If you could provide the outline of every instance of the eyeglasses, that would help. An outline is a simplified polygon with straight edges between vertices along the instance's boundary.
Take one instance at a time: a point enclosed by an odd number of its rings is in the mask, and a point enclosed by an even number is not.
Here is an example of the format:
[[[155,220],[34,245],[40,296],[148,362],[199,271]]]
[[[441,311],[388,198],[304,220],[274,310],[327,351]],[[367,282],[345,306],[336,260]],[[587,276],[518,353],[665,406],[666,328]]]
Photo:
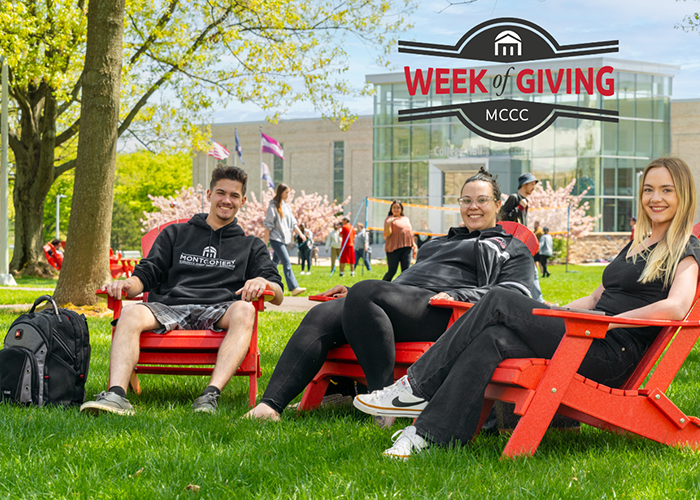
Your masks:
[[[480,196],[475,199],[468,197],[462,197],[457,200],[462,206],[469,207],[473,202],[478,206],[483,206],[487,204],[491,200],[497,201],[496,198],[484,196]]]

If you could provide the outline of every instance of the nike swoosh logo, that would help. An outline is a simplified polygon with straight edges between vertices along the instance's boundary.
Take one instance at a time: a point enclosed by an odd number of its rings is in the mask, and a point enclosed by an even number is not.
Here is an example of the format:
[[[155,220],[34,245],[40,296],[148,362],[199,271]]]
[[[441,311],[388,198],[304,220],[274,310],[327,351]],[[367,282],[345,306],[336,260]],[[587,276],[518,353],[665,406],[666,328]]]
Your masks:
[[[392,405],[395,407],[402,408],[406,408],[418,405],[423,403],[425,401],[421,401],[410,403],[405,402],[401,401],[399,397],[398,396],[392,400]]]

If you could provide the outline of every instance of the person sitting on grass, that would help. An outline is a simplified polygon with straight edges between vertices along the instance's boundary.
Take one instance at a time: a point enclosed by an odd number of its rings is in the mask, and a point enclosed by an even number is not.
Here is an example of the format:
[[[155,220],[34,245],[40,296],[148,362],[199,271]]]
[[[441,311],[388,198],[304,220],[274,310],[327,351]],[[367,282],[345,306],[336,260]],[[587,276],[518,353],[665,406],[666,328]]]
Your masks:
[[[235,216],[245,202],[247,174],[238,167],[219,167],[213,171],[207,198],[212,203],[208,214],[196,214],[185,224],[170,224],[158,235],[147,257],[140,261],[129,279],[110,282],[102,287],[111,297],[121,298],[124,292],[129,299],[143,292],[149,292],[149,302],[125,304],[113,335],[110,356],[110,388],[98,395],[96,400],[84,403],[79,410],[94,414],[108,412],[127,415],[135,412],[126,397],[126,389],[139,356],[139,336],[146,331],[165,333],[174,329],[228,331],[218,351],[217,361],[208,386],[192,405],[196,412],[214,412],[218,409],[217,399],[243,359],[249,347],[256,312],[252,304],[266,289],[274,292],[273,304],[282,304],[283,292],[281,279],[262,239],[245,235]]]
[[[552,358],[565,332],[565,321],[561,318],[534,316],[531,311],[547,306],[497,286],[467,312],[409,369],[407,375],[385,389],[355,398],[354,405],[365,413],[390,417],[404,416],[417,417],[415,424],[396,433],[394,445],[384,452],[386,456],[405,459],[432,443],[442,446],[469,443],[477,428],[487,385],[500,362],[508,358]],[[569,307],[599,311],[611,316],[624,318],[681,320],[691,307],[697,282],[700,257],[700,242],[692,233],[696,201],[695,185],[690,170],[683,160],[676,158],[661,158],[651,162],[644,171],[640,187],[638,232],[604,271],[601,285],[590,295],[571,302]],[[619,387],[631,375],[644,353],[660,331],[660,327],[632,327],[611,322],[605,339],[594,339],[578,371],[583,376],[610,387]]]
[[[535,270],[532,254],[523,242],[506,233],[502,227],[496,225],[501,193],[494,177],[482,168],[479,173],[468,179],[463,186],[459,200],[461,217],[466,227],[452,227],[446,236],[431,240],[422,246],[415,265],[407,269],[394,281],[370,280],[361,281],[350,288],[335,286],[322,295],[338,297],[315,307],[307,313],[285,348],[260,403],[245,416],[278,420],[283,410],[310,382],[322,366],[330,349],[345,344],[350,344],[365,374],[370,390],[375,390],[394,382],[395,342],[435,341],[444,333],[451,315],[451,309],[429,306],[430,299],[440,299],[476,302],[492,288],[503,288],[523,297],[529,297]],[[378,422],[384,426],[390,422]]]

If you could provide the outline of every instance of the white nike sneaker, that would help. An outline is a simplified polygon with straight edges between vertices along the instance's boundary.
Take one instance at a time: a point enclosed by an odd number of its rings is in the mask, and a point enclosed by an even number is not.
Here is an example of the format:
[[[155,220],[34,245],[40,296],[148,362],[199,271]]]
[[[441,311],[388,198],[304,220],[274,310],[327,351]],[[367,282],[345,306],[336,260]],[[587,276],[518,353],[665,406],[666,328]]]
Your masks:
[[[416,433],[416,426],[409,426],[397,432],[391,437],[394,443],[392,447],[383,452],[383,456],[398,459],[406,460],[410,457],[412,453],[417,453],[428,447],[428,442]]]
[[[414,395],[406,375],[392,385],[381,390],[375,391],[370,394],[362,394],[355,397],[353,404],[359,410],[372,415],[415,418],[421,413],[429,402]]]

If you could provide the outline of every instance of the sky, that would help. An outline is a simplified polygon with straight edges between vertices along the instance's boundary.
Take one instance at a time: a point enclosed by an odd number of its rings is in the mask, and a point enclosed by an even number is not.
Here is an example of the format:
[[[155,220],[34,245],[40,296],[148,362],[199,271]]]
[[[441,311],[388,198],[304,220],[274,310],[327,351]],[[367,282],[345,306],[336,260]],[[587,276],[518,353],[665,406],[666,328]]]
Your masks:
[[[545,29],[561,44],[570,44],[614,40],[619,40],[619,53],[609,55],[613,58],[677,65],[682,68],[673,81],[673,99],[700,98],[700,32],[686,32],[676,27],[686,15],[700,11],[700,0],[479,0],[470,4],[458,4],[459,0],[451,0],[455,5],[450,6],[446,0],[422,1],[409,18],[414,28],[400,35],[398,39],[443,44],[455,44],[467,30],[487,20],[502,17],[514,17],[531,21]],[[453,66],[468,67],[469,61],[438,58],[399,53],[395,48],[389,59],[394,67],[388,70],[375,64],[370,49],[357,40],[346,39],[349,54],[347,78],[354,87],[362,87],[367,75],[401,71],[405,64],[412,67]],[[264,120],[267,114],[254,105],[234,102],[212,114],[213,123],[231,123]],[[372,115],[372,96],[346,99],[345,103],[353,113],[360,115]],[[281,119],[292,119],[321,117],[307,104],[301,104],[289,110]]]

